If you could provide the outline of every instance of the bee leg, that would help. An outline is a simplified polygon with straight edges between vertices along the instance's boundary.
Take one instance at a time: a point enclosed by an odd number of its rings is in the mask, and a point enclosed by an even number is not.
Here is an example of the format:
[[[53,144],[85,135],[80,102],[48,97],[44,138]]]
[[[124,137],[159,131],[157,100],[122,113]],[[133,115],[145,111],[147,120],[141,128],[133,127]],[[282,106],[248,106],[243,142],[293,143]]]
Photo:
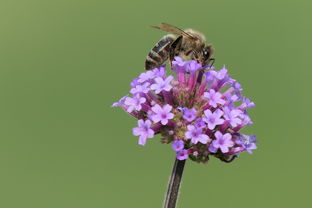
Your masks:
[[[215,58],[211,58],[208,63],[208,67],[212,67],[215,61]],[[209,65],[209,64],[211,61],[212,63]]]
[[[227,159],[220,157],[219,159],[224,162],[226,163],[230,163],[231,162],[236,158],[239,157],[237,155],[233,155],[231,158]]]
[[[199,53],[197,50],[193,50],[192,53],[195,60],[199,63],[201,63]]]
[[[169,55],[170,65],[174,59],[175,55],[176,55],[176,51],[179,51],[180,46],[181,48],[182,40],[183,36],[179,36],[171,45],[169,52]]]

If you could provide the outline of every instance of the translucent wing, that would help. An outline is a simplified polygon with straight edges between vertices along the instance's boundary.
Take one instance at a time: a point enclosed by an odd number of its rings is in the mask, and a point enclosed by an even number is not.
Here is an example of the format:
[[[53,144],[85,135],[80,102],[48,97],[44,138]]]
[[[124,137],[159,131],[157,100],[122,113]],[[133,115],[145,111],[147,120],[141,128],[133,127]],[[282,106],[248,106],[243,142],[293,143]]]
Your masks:
[[[160,26],[151,26],[151,27],[162,30],[168,32],[183,36],[191,39],[195,39],[197,38],[191,35],[192,34],[187,33],[181,29],[178,28],[169,24],[165,23],[161,23]]]

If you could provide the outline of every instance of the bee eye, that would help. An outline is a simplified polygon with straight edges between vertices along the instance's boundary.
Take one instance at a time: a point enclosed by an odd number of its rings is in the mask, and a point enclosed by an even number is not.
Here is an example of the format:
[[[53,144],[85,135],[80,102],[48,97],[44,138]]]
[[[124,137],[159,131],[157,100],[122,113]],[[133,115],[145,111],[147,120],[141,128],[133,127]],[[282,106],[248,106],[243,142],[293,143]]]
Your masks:
[[[208,51],[204,50],[203,53],[204,56],[207,56],[208,55]]]

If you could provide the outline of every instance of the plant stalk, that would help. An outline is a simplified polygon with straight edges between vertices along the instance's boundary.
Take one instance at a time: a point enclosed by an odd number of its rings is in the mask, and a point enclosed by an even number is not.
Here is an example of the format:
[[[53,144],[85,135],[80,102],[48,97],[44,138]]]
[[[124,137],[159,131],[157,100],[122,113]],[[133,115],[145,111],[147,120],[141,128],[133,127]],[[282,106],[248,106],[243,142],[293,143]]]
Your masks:
[[[181,181],[184,168],[186,160],[181,160],[175,159],[174,165],[173,168],[169,182],[166,196],[164,206],[164,208],[175,208],[176,206],[178,196],[179,192],[179,189]]]

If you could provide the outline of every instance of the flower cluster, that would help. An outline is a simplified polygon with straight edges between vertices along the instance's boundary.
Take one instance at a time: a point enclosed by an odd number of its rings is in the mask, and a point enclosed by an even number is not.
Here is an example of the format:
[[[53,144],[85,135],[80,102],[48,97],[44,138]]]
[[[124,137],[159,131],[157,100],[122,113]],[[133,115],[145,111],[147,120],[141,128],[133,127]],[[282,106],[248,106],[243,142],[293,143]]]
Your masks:
[[[142,73],[131,82],[131,96],[126,96],[122,98],[117,102],[113,104],[113,107],[121,107],[131,115],[138,119],[138,126],[133,129],[133,134],[139,137],[138,145],[145,145],[148,138],[153,138],[157,133],[162,136],[161,142],[166,143],[171,143],[173,149],[176,153],[177,159],[182,160],[189,159],[199,162],[207,162],[210,156],[214,156],[225,162],[230,162],[241,152],[246,151],[250,154],[256,147],[256,140],[254,135],[249,136],[239,133],[239,130],[248,125],[252,124],[246,110],[254,107],[254,103],[242,95],[242,89],[240,85],[237,81],[230,77],[225,67],[218,71],[216,71],[211,68],[203,68],[199,63],[194,60],[184,61],[180,57],[176,57],[171,66],[174,76],[170,75],[166,76],[165,65]]]

